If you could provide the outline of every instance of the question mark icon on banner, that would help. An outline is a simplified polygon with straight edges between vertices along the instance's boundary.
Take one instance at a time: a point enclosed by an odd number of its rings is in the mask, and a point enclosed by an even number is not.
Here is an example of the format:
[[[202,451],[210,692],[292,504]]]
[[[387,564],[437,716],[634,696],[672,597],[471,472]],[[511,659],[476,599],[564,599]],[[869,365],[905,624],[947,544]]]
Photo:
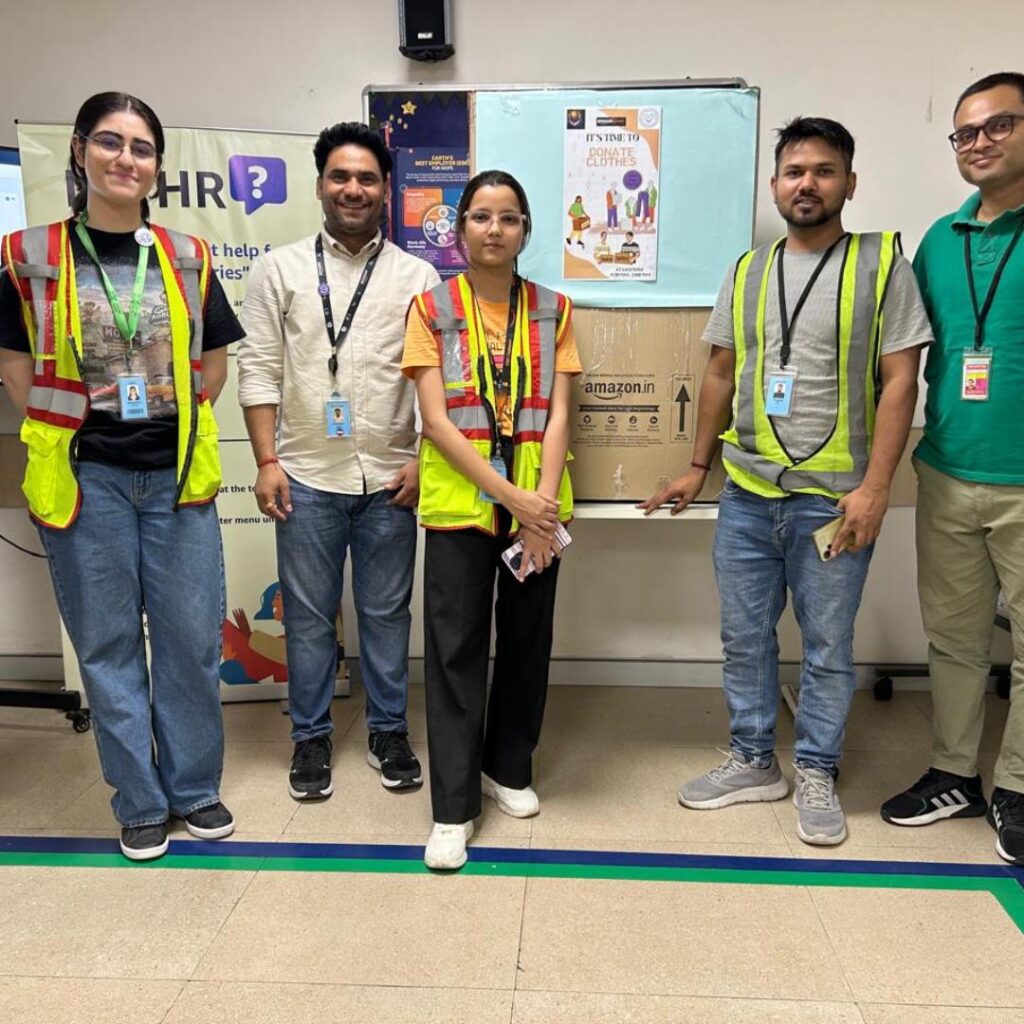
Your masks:
[[[283,204],[287,199],[286,168],[284,160],[278,157],[237,154],[230,157],[228,162],[231,198],[244,204],[246,214],[251,214],[266,204]]]
[[[250,193],[254,199],[261,199],[263,195],[262,187],[269,177],[269,173],[266,167],[259,165],[255,165],[247,168],[247,172],[252,178]]]

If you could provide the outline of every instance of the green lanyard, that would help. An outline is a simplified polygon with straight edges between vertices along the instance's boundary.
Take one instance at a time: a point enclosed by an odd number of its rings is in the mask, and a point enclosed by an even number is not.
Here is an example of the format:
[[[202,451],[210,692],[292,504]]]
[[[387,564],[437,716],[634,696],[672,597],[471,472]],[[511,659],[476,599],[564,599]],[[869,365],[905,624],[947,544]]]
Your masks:
[[[130,308],[126,316],[114,287],[100,261],[92,241],[82,221],[76,221],[75,228],[77,236],[83,247],[98,269],[116,326],[130,355],[132,348],[132,343],[137,331],[149,257],[149,246],[140,245],[135,279],[132,288]]]

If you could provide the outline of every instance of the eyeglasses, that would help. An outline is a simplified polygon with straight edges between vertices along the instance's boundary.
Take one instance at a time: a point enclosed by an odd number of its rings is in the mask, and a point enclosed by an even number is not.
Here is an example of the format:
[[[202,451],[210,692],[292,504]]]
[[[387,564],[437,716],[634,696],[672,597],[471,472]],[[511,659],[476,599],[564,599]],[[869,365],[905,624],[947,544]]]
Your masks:
[[[507,212],[492,214],[486,211],[478,210],[467,211],[464,215],[468,221],[476,227],[487,228],[496,220],[503,229],[513,230],[521,228],[526,219],[525,215],[519,213]]]
[[[1014,130],[1016,122],[1024,119],[1024,115],[1006,114],[999,114],[990,118],[980,125],[974,126],[966,126],[953,132],[948,138],[954,150],[958,153],[968,151],[974,147],[982,131],[991,142],[998,142],[1008,137]]]
[[[121,135],[113,132],[100,132],[94,135],[79,134],[81,138],[92,142],[107,154],[111,156],[120,155],[127,146],[133,158],[141,163],[155,160],[158,154],[155,146],[144,140],[135,139],[127,143]]]

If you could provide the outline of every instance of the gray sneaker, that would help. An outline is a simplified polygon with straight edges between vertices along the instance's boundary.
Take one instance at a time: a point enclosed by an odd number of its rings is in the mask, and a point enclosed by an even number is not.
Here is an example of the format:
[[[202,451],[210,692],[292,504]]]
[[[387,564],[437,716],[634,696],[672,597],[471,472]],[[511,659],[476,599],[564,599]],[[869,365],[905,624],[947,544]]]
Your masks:
[[[793,798],[793,802],[798,811],[797,834],[802,841],[812,845],[831,846],[843,842],[847,836],[845,816],[836,794],[835,781],[831,774],[821,769],[794,765],[796,771]]]
[[[723,763],[704,774],[684,784],[678,792],[679,803],[691,809],[718,809],[735,803],[773,801],[782,799],[788,794],[788,784],[781,772],[777,759],[773,756],[769,765],[763,768],[753,766],[740,755],[734,752]]]

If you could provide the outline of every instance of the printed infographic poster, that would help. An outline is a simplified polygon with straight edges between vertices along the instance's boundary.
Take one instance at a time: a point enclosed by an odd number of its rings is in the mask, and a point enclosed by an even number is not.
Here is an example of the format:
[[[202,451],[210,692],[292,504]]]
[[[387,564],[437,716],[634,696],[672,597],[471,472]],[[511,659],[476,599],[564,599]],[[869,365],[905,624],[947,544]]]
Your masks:
[[[418,147],[398,149],[395,153],[394,180],[394,241],[403,250],[432,264],[443,278],[454,276],[465,268],[465,262],[456,243],[456,209],[469,175],[469,155],[467,149],[451,148]]]
[[[624,108],[574,107],[565,111],[563,279],[657,281],[659,172],[661,125],[661,107],[652,106]]]

